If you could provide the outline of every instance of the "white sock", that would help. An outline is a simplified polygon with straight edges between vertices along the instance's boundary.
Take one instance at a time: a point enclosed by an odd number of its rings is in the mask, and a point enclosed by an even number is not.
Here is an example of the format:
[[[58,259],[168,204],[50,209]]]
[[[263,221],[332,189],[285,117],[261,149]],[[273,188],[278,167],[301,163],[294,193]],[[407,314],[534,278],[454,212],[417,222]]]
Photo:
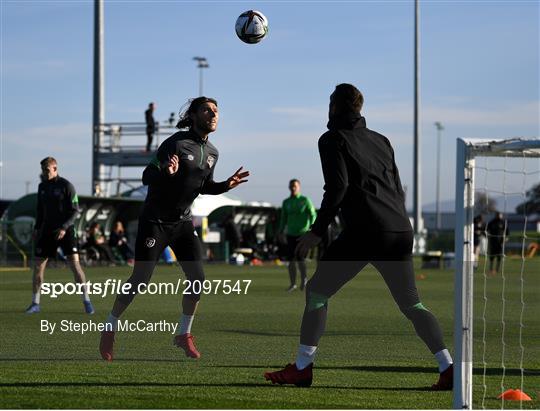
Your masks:
[[[448,350],[444,349],[434,354],[437,361],[438,362],[439,372],[442,372],[446,370],[449,366],[453,364],[452,358]]]
[[[85,285],[82,286],[83,293],[82,297],[83,301],[90,301],[90,298],[88,293],[87,286]]]
[[[192,332],[191,331],[191,327],[194,319],[194,315],[188,315],[182,314],[180,318],[178,331],[177,335],[181,335]]]
[[[312,346],[304,345],[300,344],[299,346],[295,363],[298,370],[301,370],[307,367],[314,362],[314,359],[317,348],[317,346]]]
[[[36,292],[38,293],[33,293],[32,296],[32,304],[40,304],[40,291]]]
[[[113,316],[112,313],[110,313],[107,318],[106,323],[105,321],[106,327],[105,331],[114,331],[114,332],[118,331],[118,318]]]

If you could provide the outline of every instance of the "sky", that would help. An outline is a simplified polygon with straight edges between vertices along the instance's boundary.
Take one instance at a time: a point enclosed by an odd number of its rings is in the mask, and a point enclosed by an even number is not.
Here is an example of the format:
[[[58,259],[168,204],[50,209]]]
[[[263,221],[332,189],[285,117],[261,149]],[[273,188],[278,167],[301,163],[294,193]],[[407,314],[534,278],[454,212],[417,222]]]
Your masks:
[[[215,175],[217,181],[227,178],[241,165],[251,171],[250,181],[231,193],[245,201],[267,201],[277,205],[288,195],[287,186],[291,177],[301,179],[303,192],[320,205],[323,183],[316,141],[326,130],[329,95],[338,83],[354,83],[365,95],[364,114],[368,127],[388,137],[393,144],[402,180],[408,191],[407,206],[411,207],[413,160],[413,57],[414,6],[412,1],[105,1],[105,122],[144,121],[144,111],[151,100],[157,103],[156,119],[163,122],[171,112],[177,112],[188,99],[198,95],[198,72],[193,56],[205,56],[210,66],[204,73],[204,94],[218,99],[220,114],[219,129],[209,137],[221,152]],[[427,207],[435,201],[436,171],[436,120],[444,125],[441,141],[441,200],[450,205],[454,199],[455,149],[457,137],[534,137],[540,135],[539,32],[539,1],[420,1],[420,33],[422,201]],[[1,90],[0,199],[15,199],[38,188],[39,161],[50,154],[58,159],[60,174],[73,182],[79,194],[91,194],[92,63],[93,55],[93,1],[1,1]],[[269,34],[259,45],[244,45],[234,34],[236,16],[249,9],[261,10],[269,19]],[[140,176],[141,168],[123,174]]]

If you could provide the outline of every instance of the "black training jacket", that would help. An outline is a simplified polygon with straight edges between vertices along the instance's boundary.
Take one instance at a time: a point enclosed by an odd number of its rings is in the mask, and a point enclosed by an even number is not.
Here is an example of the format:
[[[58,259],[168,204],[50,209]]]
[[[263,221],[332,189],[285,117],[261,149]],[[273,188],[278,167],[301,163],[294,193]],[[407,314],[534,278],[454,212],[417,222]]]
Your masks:
[[[323,200],[316,220],[312,227],[314,233],[321,236],[325,233],[329,224],[340,210],[345,229],[353,228],[365,232],[378,232],[383,231],[396,232],[413,231],[405,207],[405,197],[391,144],[386,137],[367,128],[364,117],[356,116],[344,121],[329,121],[329,131],[322,135],[318,144],[325,183]]]
[[[143,209],[142,215],[151,221],[172,222],[191,219],[191,206],[196,197],[200,194],[220,194],[229,190],[227,181],[217,183],[213,179],[214,171],[219,155],[217,148],[207,140],[203,140],[192,131],[179,131],[164,141],[159,147],[156,155],[148,166],[144,169],[142,180],[143,184],[149,186]],[[168,161],[175,153],[179,159],[179,170],[173,175],[168,175],[166,171],[166,165]]]
[[[38,185],[37,214],[35,229],[39,230],[50,231],[56,230],[61,228],[66,230],[72,225],[79,214],[78,199],[74,186],[67,180],[59,176],[51,180],[44,181]]]

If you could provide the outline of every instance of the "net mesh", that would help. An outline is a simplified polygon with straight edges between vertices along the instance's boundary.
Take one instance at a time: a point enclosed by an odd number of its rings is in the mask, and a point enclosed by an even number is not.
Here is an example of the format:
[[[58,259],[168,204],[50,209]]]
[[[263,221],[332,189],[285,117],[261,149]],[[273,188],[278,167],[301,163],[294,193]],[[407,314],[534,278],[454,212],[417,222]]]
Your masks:
[[[526,391],[532,388],[526,381],[527,371],[536,372],[534,361],[530,370],[526,368],[529,359],[528,350],[532,356],[537,355],[538,337],[527,333],[527,321],[534,323],[535,314],[526,309],[538,297],[538,257],[533,256],[533,249],[538,242],[537,229],[533,223],[538,219],[538,213],[532,213],[525,207],[517,208],[529,199],[527,194],[530,189],[540,183],[540,159],[535,152],[516,150],[510,154],[483,156],[480,152],[474,162],[475,222],[475,280],[478,299],[482,302],[475,307],[476,340],[481,338],[480,344],[475,344],[473,358],[478,358],[479,368],[474,368],[475,380],[479,377],[478,386],[482,388],[473,394],[474,407],[493,408],[493,399],[510,388]],[[509,404],[501,397],[500,408],[505,409]],[[502,221],[494,219],[497,212],[502,213]],[[523,402],[519,400],[519,408],[523,408]],[[482,221],[477,220],[479,215],[483,216]],[[536,309],[538,304],[534,303],[532,308]]]

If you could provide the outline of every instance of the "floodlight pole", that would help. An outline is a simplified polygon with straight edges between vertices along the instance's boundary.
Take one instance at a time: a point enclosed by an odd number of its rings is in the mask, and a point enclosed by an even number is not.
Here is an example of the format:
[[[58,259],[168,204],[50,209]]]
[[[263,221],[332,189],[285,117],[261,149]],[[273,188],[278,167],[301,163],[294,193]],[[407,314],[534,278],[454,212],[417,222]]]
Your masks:
[[[209,68],[209,65],[206,58],[205,57],[201,57],[195,56],[197,57],[193,57],[193,60],[197,61],[197,68],[199,68],[199,96],[203,96],[203,69],[208,68]]]
[[[413,184],[413,201],[414,223],[414,229],[416,240],[416,248],[415,253],[420,252],[420,242],[422,231],[422,217],[421,194],[421,183],[420,178],[421,168],[420,145],[420,128],[419,101],[420,97],[419,84],[419,10],[419,0],[415,0],[414,37],[414,152],[413,165],[414,169]]]
[[[440,153],[441,133],[444,129],[443,125],[439,122],[434,122],[435,126],[437,129],[437,152],[436,156],[437,160],[436,186],[436,227],[439,232],[441,229],[441,224],[440,201]]]
[[[104,15],[103,0],[94,0],[94,44],[93,79],[93,126],[92,130],[93,146],[92,171],[92,183],[91,192],[95,195],[98,191],[105,192],[101,178],[105,172],[105,167],[98,162],[98,153],[102,142],[103,132],[100,127],[104,122],[104,31]]]

